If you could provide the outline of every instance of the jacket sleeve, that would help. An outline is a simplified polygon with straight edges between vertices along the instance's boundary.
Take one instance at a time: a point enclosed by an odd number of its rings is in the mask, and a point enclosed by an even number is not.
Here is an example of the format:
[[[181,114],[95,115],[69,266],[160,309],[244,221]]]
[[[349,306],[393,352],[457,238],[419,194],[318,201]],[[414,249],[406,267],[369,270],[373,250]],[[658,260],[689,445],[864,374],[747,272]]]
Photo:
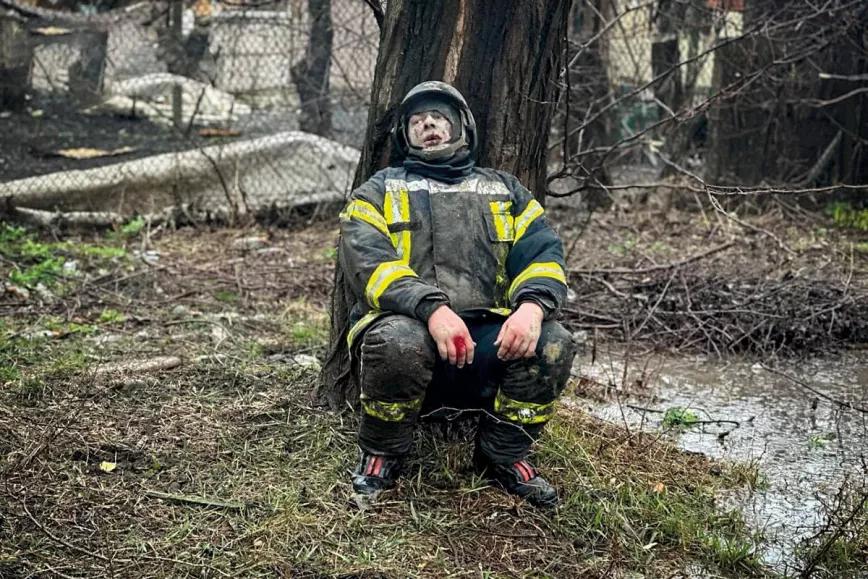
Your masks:
[[[563,304],[567,294],[563,248],[560,238],[546,220],[544,209],[528,190],[512,175],[505,175],[507,184],[513,194],[514,240],[506,261],[506,269],[510,282],[507,295],[511,307],[515,308],[522,302],[531,301],[541,306],[545,314],[545,319],[549,319],[556,315]]]
[[[357,298],[366,302],[374,310],[390,311],[412,317],[431,315],[427,307],[418,308],[422,314],[417,315],[417,306],[439,302],[448,303],[448,298],[440,289],[421,280],[409,265],[408,260],[400,258],[394,245],[383,212],[382,203],[386,180],[380,171],[351,194],[347,205],[340,215],[340,246],[341,266],[352,289]]]

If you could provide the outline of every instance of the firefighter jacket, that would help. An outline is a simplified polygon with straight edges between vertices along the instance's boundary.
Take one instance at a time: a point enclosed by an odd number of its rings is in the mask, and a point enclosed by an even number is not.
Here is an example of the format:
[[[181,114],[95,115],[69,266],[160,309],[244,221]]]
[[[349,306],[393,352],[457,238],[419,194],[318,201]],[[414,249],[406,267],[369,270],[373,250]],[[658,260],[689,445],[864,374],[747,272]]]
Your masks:
[[[495,315],[506,316],[523,301],[532,301],[542,306],[547,318],[552,318],[563,302],[567,291],[561,240],[544,218],[544,209],[513,175],[500,171],[476,167],[455,184],[425,178],[400,166],[380,170],[350,195],[349,203],[341,214],[341,267],[357,301],[350,313],[349,346],[377,318],[390,312],[426,320],[437,306],[445,302],[462,317]]]

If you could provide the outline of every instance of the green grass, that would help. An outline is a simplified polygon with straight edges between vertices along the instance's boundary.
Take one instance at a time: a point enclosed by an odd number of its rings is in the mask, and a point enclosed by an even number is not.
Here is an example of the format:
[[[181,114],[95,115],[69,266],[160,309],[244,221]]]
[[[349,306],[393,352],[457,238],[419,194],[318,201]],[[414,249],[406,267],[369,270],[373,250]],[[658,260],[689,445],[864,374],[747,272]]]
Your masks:
[[[32,265],[24,267],[17,266],[9,273],[9,280],[16,285],[33,288],[41,284],[47,287],[54,285],[57,280],[62,277],[63,266],[64,260],[57,257],[49,257],[39,261]]]
[[[137,236],[144,228],[146,224],[145,218],[138,216],[120,227],[120,234],[124,237],[128,238]]]
[[[836,202],[827,206],[826,212],[832,219],[836,226],[844,228],[855,229],[859,231],[868,231],[868,208],[855,208],[852,204],[844,202]]]
[[[232,291],[224,290],[219,290],[214,293],[214,297],[217,301],[230,304],[233,304],[238,302],[240,298],[239,298],[238,294]]]
[[[105,308],[100,314],[99,318],[99,322],[105,324],[119,324],[125,322],[127,318],[125,315],[117,310],[109,308]]]
[[[680,407],[672,407],[665,411],[661,424],[665,428],[676,430],[684,430],[696,425],[699,420],[698,416],[694,411]]]
[[[286,304],[281,320],[281,325],[285,336],[291,347],[321,349],[327,346],[329,331],[329,322],[327,313],[316,308],[304,300],[296,300]]]
[[[818,533],[802,542],[797,551],[803,570],[810,570],[810,576],[819,579],[830,579],[842,577],[863,577],[868,570],[868,511],[868,488],[855,486],[848,482],[836,498],[833,504],[827,507],[826,522]]]
[[[51,288],[66,279],[76,276],[74,269],[68,273],[64,271],[64,263],[82,261],[85,266],[98,267],[106,266],[108,262],[125,258],[128,254],[123,247],[67,241],[59,242],[46,242],[38,240],[35,234],[21,227],[14,227],[3,223],[0,227],[0,254],[14,264],[8,274],[8,278],[13,284],[29,288],[34,288],[41,284],[47,288]]]

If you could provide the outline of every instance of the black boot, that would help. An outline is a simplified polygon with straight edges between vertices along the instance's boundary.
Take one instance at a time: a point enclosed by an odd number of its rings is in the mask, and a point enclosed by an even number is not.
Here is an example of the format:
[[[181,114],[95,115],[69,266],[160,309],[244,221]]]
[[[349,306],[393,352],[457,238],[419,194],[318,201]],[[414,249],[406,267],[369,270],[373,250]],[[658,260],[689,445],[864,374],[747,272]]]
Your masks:
[[[393,487],[400,471],[400,458],[393,456],[375,455],[362,450],[359,464],[353,474],[352,481],[354,492],[361,495],[373,495],[383,490]]]
[[[516,495],[539,507],[553,508],[558,504],[558,497],[556,489],[540,475],[538,471],[526,460],[522,460],[511,463],[503,464],[493,463],[478,450],[473,457],[478,472],[500,487],[508,493]]]

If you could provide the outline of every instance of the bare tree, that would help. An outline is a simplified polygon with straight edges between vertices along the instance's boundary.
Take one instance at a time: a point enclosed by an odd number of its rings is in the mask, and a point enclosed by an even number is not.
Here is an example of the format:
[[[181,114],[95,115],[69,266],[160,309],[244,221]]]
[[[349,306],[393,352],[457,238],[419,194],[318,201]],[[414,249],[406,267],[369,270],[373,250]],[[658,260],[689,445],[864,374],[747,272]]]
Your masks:
[[[23,108],[26,103],[25,95],[30,83],[32,52],[29,35],[22,18],[16,14],[0,8],[0,80],[0,108],[19,109]]]
[[[310,23],[310,35],[304,57],[291,68],[292,79],[296,86],[301,102],[300,128],[304,131],[330,137],[332,127],[331,110],[329,99],[329,73],[332,54],[333,30],[331,12],[331,0],[308,0],[307,4]]]
[[[865,182],[868,178],[868,153],[865,148],[868,137],[868,92],[858,82],[868,75],[868,5],[841,1],[831,2],[823,11],[807,3],[776,2],[748,3],[744,18],[746,27],[765,31],[717,52],[715,88],[726,89],[732,95],[714,107],[711,114],[712,146],[709,152],[709,175],[712,179],[753,186],[763,181],[784,182],[803,186],[840,182]]]
[[[480,136],[479,164],[507,170],[516,175],[541,199],[545,195],[547,138],[559,94],[558,76],[561,70],[569,2],[565,0],[526,0],[522,2],[495,3],[484,0],[455,0],[440,2],[421,0],[394,0],[389,2],[384,21],[372,95],[366,140],[354,183],[359,185],[378,169],[387,165],[391,155],[390,131],[394,122],[396,107],[409,89],[424,80],[439,79],[455,85],[467,98],[476,118]],[[344,284],[342,272],[337,268],[332,307],[332,325],[330,351],[322,374],[318,397],[335,408],[354,401],[357,394],[351,374],[346,342],[348,308],[353,298]]]

